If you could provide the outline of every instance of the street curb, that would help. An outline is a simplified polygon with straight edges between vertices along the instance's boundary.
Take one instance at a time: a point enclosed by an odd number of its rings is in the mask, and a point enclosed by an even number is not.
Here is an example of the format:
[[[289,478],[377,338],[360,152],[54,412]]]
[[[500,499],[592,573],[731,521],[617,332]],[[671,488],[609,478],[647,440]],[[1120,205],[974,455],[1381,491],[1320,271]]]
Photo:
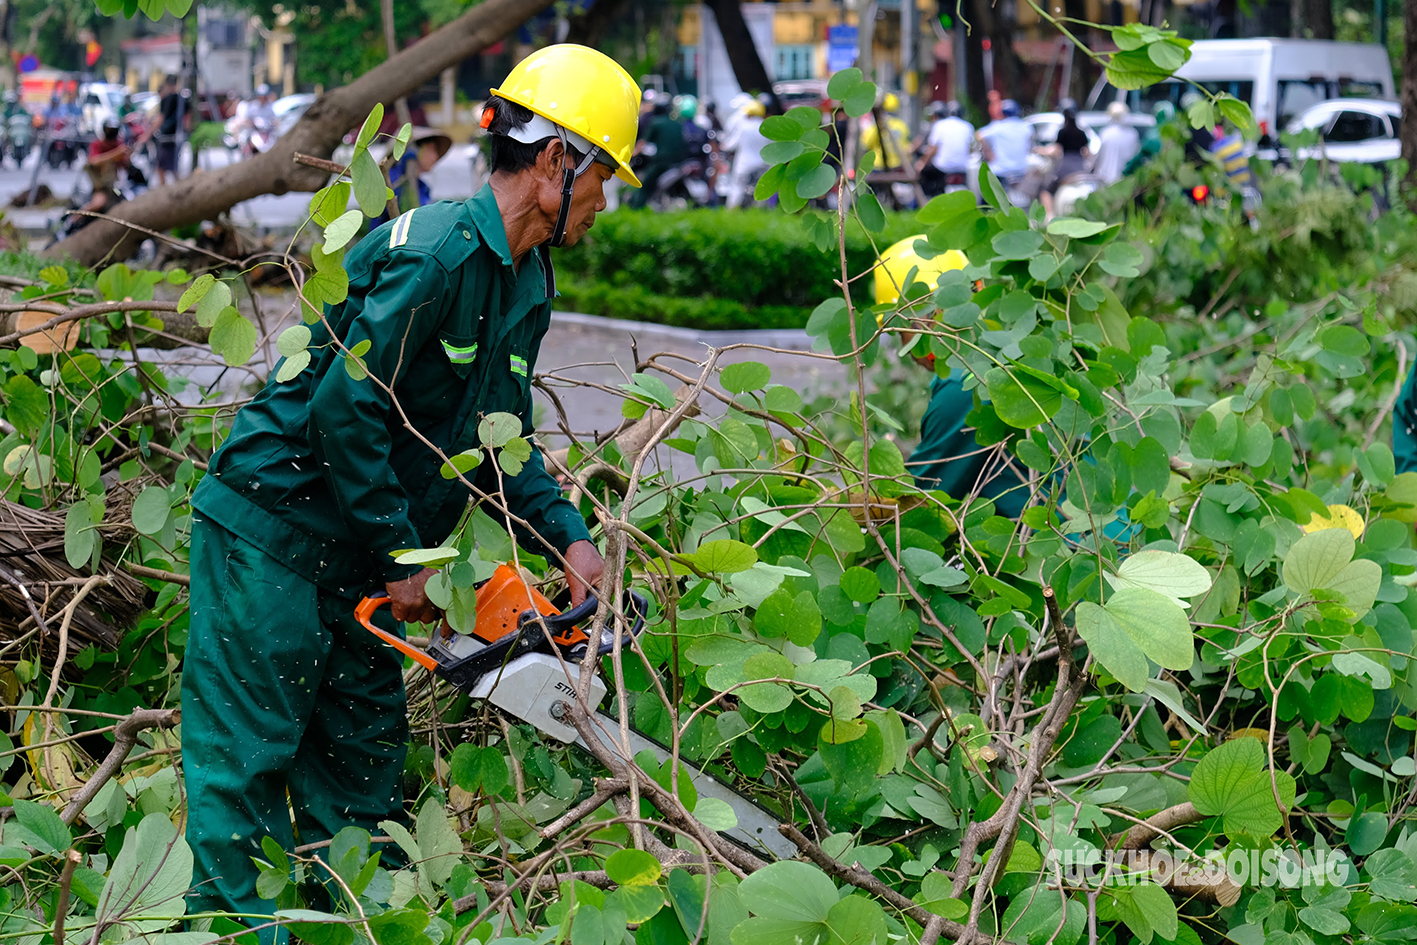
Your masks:
[[[609,331],[632,333],[639,337],[658,337],[690,344],[702,344],[713,348],[736,343],[748,343],[778,348],[811,351],[812,339],[801,329],[789,329],[703,330],[568,312],[553,311],[551,317],[553,324],[572,325]]]

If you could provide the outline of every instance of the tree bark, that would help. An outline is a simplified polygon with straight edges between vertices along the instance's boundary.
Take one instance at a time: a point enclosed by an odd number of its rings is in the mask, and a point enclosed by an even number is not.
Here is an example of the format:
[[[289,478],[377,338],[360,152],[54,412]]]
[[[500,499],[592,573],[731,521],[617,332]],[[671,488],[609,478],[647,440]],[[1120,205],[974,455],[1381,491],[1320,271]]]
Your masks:
[[[984,69],[982,42],[986,34],[976,12],[977,8],[988,0],[977,0],[964,6],[969,19],[955,28],[966,30],[964,46],[964,84],[969,102],[979,124],[983,125],[989,121],[987,105],[988,82]]]
[[[1409,40],[1405,43],[1402,62],[1401,104],[1405,115],[1417,117],[1417,0],[1407,0],[1403,5],[1403,18],[1405,33]],[[1401,155],[1407,166],[1407,181],[1409,204],[1417,210],[1417,120],[1401,121]]]
[[[743,15],[739,0],[705,0],[715,17],[731,65],[738,83],[743,90],[751,94],[766,93],[771,97],[770,111],[779,114],[784,111],[773,88],[773,83],[763,63]]]
[[[327,158],[349,130],[359,125],[376,102],[387,103],[414,90],[447,68],[503,38],[526,20],[550,6],[553,0],[487,0],[349,84],[323,94],[269,152],[217,171],[198,173],[168,186],[152,190],[116,208],[113,217],[159,231],[212,218],[240,202],[260,195],[317,190],[327,182],[328,173],[294,163],[295,151]],[[93,265],[108,257],[124,259],[134,234],[119,223],[97,220],[46,252],[55,257],[70,256],[83,265]]]

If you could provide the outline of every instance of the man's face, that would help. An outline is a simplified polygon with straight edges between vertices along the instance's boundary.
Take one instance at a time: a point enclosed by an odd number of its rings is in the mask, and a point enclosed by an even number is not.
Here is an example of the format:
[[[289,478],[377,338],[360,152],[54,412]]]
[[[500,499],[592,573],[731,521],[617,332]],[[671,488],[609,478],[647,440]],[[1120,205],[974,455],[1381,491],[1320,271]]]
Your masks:
[[[564,246],[573,246],[586,234],[593,224],[597,213],[605,209],[604,184],[616,173],[612,168],[597,162],[576,180],[572,193],[571,207],[568,216]]]

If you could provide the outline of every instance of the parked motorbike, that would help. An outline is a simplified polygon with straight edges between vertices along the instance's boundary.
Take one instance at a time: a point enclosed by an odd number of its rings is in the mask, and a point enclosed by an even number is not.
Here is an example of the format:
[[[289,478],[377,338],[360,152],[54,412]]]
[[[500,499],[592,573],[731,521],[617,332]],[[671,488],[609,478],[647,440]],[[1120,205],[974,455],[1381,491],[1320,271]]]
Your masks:
[[[657,211],[717,206],[713,164],[704,158],[696,157],[680,164],[663,173],[656,182],[654,191],[646,202],[649,207]]]
[[[4,129],[4,146],[0,150],[0,157],[7,153],[12,157],[17,166],[21,166],[31,150],[33,139],[33,129],[32,118],[28,114],[18,113],[9,118]]]
[[[47,162],[51,168],[72,167],[79,154],[79,130],[76,120],[68,117],[56,117],[49,120],[47,129],[48,141]]]

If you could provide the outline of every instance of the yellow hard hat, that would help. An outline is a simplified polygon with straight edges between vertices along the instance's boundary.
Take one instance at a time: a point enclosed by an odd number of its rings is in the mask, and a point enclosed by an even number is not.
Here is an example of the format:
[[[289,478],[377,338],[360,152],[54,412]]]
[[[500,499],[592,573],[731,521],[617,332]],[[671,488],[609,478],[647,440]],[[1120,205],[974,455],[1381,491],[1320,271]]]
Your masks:
[[[759,101],[754,100],[744,104],[743,113],[747,116],[764,117],[766,114],[765,106]]]
[[[874,278],[875,299],[877,304],[890,304],[897,301],[912,268],[918,269],[915,280],[933,287],[942,273],[965,268],[969,264],[966,256],[958,250],[950,250],[929,260],[922,259],[914,249],[915,241],[927,239],[923,233],[902,240],[892,245],[882,253],[881,260],[882,264],[876,268]]]
[[[884,94],[883,105],[884,109],[889,112],[894,112],[899,110],[900,106],[900,100],[897,94],[893,92],[888,92]]]
[[[606,55],[588,47],[572,44],[558,44],[539,49],[516,65],[499,88],[491,90],[491,94],[524,107],[607,153],[617,165],[617,176],[635,188],[641,183],[628,166],[636,139],[641,91],[624,69]],[[579,147],[582,143],[572,139],[571,143]]]

